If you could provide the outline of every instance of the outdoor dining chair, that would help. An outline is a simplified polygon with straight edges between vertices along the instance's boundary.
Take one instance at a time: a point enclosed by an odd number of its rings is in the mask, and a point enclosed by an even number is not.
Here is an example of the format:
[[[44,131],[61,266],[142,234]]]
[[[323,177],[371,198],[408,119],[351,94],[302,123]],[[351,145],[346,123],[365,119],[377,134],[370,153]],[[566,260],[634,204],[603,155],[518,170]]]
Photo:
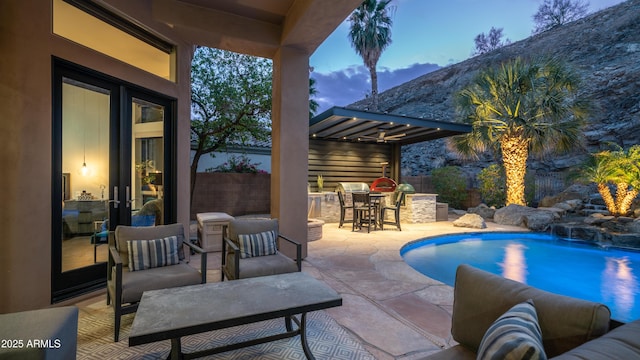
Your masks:
[[[352,192],[354,218],[352,224],[352,231],[354,231],[357,226],[361,230],[365,225],[367,228],[367,232],[369,233],[373,225],[377,229],[375,206],[371,201],[369,193],[359,192]]]
[[[345,195],[340,191],[338,191],[338,195],[340,207],[340,214],[339,227],[342,227],[345,221],[349,221],[353,222],[353,202],[349,205],[346,204],[346,202]],[[352,217],[348,219],[344,218],[346,217],[346,211],[351,209],[352,213]]]
[[[405,192],[398,192],[394,206],[386,206],[382,207],[380,215],[380,225],[382,230],[384,230],[384,225],[386,224],[391,225],[395,225],[399,231],[401,231],[400,216],[400,209],[404,200],[405,196]],[[386,220],[385,215],[386,210],[393,211],[394,217],[394,221],[390,221]]]

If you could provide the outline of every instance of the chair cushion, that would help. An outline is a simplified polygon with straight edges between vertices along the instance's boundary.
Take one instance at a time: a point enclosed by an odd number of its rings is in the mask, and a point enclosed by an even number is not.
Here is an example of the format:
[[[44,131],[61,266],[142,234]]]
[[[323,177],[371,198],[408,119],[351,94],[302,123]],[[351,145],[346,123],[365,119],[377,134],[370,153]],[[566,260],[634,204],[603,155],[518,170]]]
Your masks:
[[[640,359],[640,320],[636,320],[616,328],[604,335],[596,339],[592,340],[557,357],[552,360],[582,360],[586,359],[593,360],[624,359]]]
[[[134,303],[139,301],[144,291],[161,289],[200,284],[202,279],[200,272],[196,269],[187,264],[181,262],[175,265],[153,268],[142,271],[128,271],[128,268],[123,268],[122,303]],[[115,272],[115,266],[113,271]]]
[[[542,343],[542,336],[538,321],[536,310],[531,299],[516,305],[498,318],[489,328],[482,339],[476,359],[483,360],[524,359],[536,360],[534,359],[546,359],[546,357]]]
[[[242,279],[246,278],[281,274],[285,273],[298,272],[297,263],[290,258],[278,252],[274,255],[264,256],[240,259],[240,266],[239,277]],[[233,276],[235,269],[235,267],[232,254],[227,254],[226,268],[229,275]]]
[[[247,258],[259,256],[274,255],[276,254],[276,235],[274,230],[253,234],[239,234],[238,237],[239,241],[240,257],[243,258]]]
[[[170,236],[162,239],[144,240],[135,240],[127,241],[129,257],[129,271],[145,270],[152,268],[178,264],[179,263],[178,250],[177,246],[178,242],[177,236]]]
[[[115,232],[116,247],[120,255],[124,267],[128,267],[129,263],[128,248],[127,241],[136,240],[147,240],[160,239],[171,236],[177,236],[178,242],[178,254],[180,261],[185,259],[183,247],[184,235],[184,229],[182,223],[176,223],[174,224],[153,226],[151,227],[137,227],[120,225],[116,227]]]
[[[278,233],[278,219],[253,219],[250,218],[246,219],[234,219],[228,222],[228,236],[239,248],[238,234],[252,234],[261,233],[267,231],[274,231],[277,239]]]
[[[556,356],[606,333],[609,329],[610,311],[605,305],[551,293],[511,280],[507,279],[467,265],[459,265],[456,275],[452,321],[452,333],[454,340],[473,351],[477,351],[483,336],[491,324],[502,314],[515,305],[529,299],[534,301],[543,337],[544,348],[548,357]]]

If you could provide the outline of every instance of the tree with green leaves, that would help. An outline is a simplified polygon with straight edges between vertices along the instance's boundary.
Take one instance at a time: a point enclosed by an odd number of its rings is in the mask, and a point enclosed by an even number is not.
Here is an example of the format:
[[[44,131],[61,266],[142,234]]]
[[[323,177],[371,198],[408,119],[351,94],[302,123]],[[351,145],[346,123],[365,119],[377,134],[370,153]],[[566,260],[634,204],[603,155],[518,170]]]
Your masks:
[[[317,111],[319,107],[319,103],[313,98],[317,93],[317,91],[315,87],[316,81],[315,79],[310,77],[309,80],[309,117],[310,119],[314,116]]]
[[[392,19],[390,15],[391,8],[389,6],[390,0],[364,0],[360,6],[356,8],[349,17],[350,27],[349,38],[352,46],[355,50],[357,54],[361,56],[365,65],[369,69],[371,80],[371,94],[372,104],[370,110],[374,111],[378,111],[378,83],[376,65],[382,53],[391,43],[391,33]]]
[[[191,71],[191,150],[195,153],[191,165],[191,197],[194,190],[198,164],[202,156],[223,149],[228,143],[244,143],[249,140],[268,140],[271,131],[272,83],[272,65],[270,60],[212,48],[200,47],[195,50]]]
[[[508,39],[503,40],[503,28],[498,28],[492,27],[488,34],[482,33],[478,35],[474,38],[475,46],[475,50],[474,55],[478,55],[490,52],[511,43],[512,42]]]
[[[640,145],[635,145],[626,150],[614,144],[614,150],[607,150],[594,154],[586,165],[581,170],[579,174],[582,180],[591,181],[596,183],[598,191],[602,197],[608,210],[612,216],[619,216],[626,215],[629,211],[633,202],[638,195],[640,190]],[[609,185],[614,185],[616,188],[615,197],[611,192]]]
[[[579,79],[576,74],[559,61],[550,58],[531,61],[516,58],[500,65],[481,71],[471,84],[462,89],[456,96],[457,110],[463,122],[472,125],[472,132],[450,138],[451,146],[465,157],[477,158],[484,151],[492,151],[495,157],[502,161],[506,177],[506,205],[513,204],[525,205],[525,178],[527,163],[530,154],[540,155],[571,150],[580,145],[583,126],[587,110],[587,105],[584,100],[576,95]]]
[[[588,12],[589,3],[581,0],[545,0],[539,7],[537,12],[532,16],[535,23],[535,27],[532,33],[537,34],[581,18],[585,16]]]

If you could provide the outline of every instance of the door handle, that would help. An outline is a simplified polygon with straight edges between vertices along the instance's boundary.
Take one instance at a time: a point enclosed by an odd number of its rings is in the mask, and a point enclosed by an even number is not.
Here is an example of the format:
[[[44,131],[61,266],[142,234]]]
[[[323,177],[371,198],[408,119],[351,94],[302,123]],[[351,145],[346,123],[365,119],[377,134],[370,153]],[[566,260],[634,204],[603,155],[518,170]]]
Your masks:
[[[118,199],[118,186],[114,186],[113,191],[113,199],[108,201],[110,202],[108,203],[112,203],[114,204],[114,208],[118,208],[118,206],[120,203],[120,201]]]
[[[126,200],[125,202],[126,208],[129,208],[131,204],[133,201],[131,198],[130,187],[128,186],[126,186],[125,191]]]

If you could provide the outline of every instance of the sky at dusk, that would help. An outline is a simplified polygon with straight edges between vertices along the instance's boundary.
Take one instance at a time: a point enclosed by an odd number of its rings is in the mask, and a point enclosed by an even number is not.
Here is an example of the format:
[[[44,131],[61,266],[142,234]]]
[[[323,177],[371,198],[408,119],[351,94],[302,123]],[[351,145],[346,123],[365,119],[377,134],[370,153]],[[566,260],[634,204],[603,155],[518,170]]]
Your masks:
[[[481,33],[489,34],[491,27],[503,28],[503,38],[515,42],[529,37],[534,27],[533,17],[543,0],[393,0],[391,4],[394,10],[392,14],[392,44],[382,53],[377,66],[379,92],[401,84],[438,68],[463,61],[470,57],[475,48],[474,38]],[[313,70],[310,76],[316,80],[316,101],[320,104],[317,114],[333,106],[344,106],[364,98],[370,91],[369,72],[351,46],[348,37],[349,23],[346,19],[311,56],[310,63]],[[589,12],[594,12],[620,3],[623,0],[590,0]]]

